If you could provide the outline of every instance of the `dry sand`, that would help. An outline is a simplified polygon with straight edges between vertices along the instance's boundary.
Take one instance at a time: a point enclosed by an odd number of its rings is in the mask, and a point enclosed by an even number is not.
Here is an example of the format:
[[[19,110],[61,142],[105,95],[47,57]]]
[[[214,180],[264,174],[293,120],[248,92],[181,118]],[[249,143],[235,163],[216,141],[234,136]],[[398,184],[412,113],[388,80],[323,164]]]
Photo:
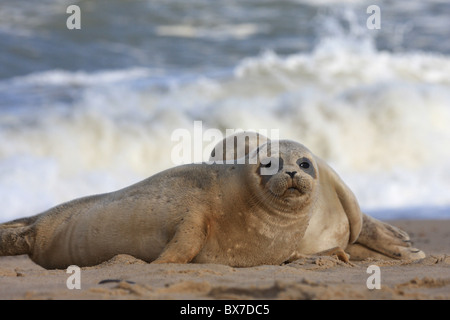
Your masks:
[[[64,270],[46,270],[35,264],[26,256],[0,257],[0,299],[247,299],[450,299],[450,220],[422,221],[418,220],[412,221],[391,221],[391,223],[409,232],[415,246],[427,252],[427,258],[417,261],[391,261],[371,260],[356,262],[351,265],[339,261],[332,257],[312,257],[299,260],[283,266],[261,266],[249,268],[234,268],[222,265],[177,264],[153,265],[126,255],[120,255],[100,265],[81,269],[81,289],[69,290],[65,284],[70,275]],[[366,283],[369,275],[366,268],[371,265],[379,265],[381,273],[381,289],[368,289]],[[114,279],[120,281],[98,284],[101,280]]]

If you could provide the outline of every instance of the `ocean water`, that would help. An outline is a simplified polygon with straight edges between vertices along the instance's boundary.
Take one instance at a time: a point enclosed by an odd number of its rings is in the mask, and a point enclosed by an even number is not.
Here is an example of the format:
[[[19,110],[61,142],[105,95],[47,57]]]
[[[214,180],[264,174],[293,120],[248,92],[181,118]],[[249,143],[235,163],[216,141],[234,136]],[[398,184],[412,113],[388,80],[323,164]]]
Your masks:
[[[280,138],[297,140],[328,162],[355,193],[363,210],[380,219],[450,219],[450,3],[446,1],[389,1],[163,0],[130,1],[112,0],[83,1],[69,0],[1,0],[0,5],[0,201],[0,222],[38,213],[64,201],[87,195],[117,190],[174,165],[171,155],[176,142],[171,140],[172,133],[179,128],[194,132],[194,121],[201,121],[203,130],[218,128],[225,134],[226,129],[278,130]],[[81,30],[68,30],[66,8],[74,3],[81,9]],[[374,4],[381,9],[381,29],[367,29],[367,7]],[[206,140],[203,145],[207,153],[209,145]]]

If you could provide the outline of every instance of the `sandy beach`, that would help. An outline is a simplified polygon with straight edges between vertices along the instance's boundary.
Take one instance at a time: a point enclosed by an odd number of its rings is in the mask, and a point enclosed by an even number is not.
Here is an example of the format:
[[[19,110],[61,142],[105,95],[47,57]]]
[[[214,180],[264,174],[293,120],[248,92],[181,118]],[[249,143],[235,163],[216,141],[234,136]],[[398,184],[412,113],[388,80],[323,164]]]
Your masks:
[[[389,222],[409,232],[415,246],[425,251],[428,257],[417,261],[395,261],[368,260],[346,264],[333,257],[325,257],[313,256],[280,266],[260,266],[248,268],[234,268],[222,265],[179,264],[153,265],[126,255],[119,255],[99,266],[81,268],[80,276],[81,289],[68,290],[67,281],[71,275],[64,270],[46,270],[35,264],[26,256],[0,257],[0,300],[54,299],[62,300],[77,299],[125,299],[203,300],[220,299],[260,299],[269,300],[316,299],[320,300],[337,299],[450,299],[450,220],[401,220]],[[366,282],[373,273],[367,273],[367,268],[372,264],[380,267],[380,289],[368,289]]]

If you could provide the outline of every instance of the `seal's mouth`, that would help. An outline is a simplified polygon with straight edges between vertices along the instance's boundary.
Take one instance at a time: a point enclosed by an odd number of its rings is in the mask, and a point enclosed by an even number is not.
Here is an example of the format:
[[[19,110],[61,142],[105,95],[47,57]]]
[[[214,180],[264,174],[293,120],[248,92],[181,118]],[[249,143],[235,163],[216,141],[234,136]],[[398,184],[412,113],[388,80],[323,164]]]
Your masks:
[[[286,190],[284,195],[288,197],[292,197],[301,195],[301,193],[299,189],[295,187],[291,186],[293,187],[290,187]]]

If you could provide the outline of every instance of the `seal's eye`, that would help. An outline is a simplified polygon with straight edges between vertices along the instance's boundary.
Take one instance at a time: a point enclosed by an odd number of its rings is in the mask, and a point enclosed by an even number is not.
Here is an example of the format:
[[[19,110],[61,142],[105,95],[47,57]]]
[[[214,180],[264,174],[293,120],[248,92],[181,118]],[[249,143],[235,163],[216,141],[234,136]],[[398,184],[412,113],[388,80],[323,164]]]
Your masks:
[[[298,165],[302,168],[307,169],[310,167],[310,164],[307,162],[302,162]]]
[[[312,160],[309,159],[305,157],[302,157],[296,161],[297,165],[301,168],[304,173],[308,174],[313,178],[315,179],[316,178],[316,174],[314,166]]]
[[[300,168],[304,169],[308,169],[312,166],[310,160],[304,157],[302,158],[297,160],[297,162],[296,162]]]

